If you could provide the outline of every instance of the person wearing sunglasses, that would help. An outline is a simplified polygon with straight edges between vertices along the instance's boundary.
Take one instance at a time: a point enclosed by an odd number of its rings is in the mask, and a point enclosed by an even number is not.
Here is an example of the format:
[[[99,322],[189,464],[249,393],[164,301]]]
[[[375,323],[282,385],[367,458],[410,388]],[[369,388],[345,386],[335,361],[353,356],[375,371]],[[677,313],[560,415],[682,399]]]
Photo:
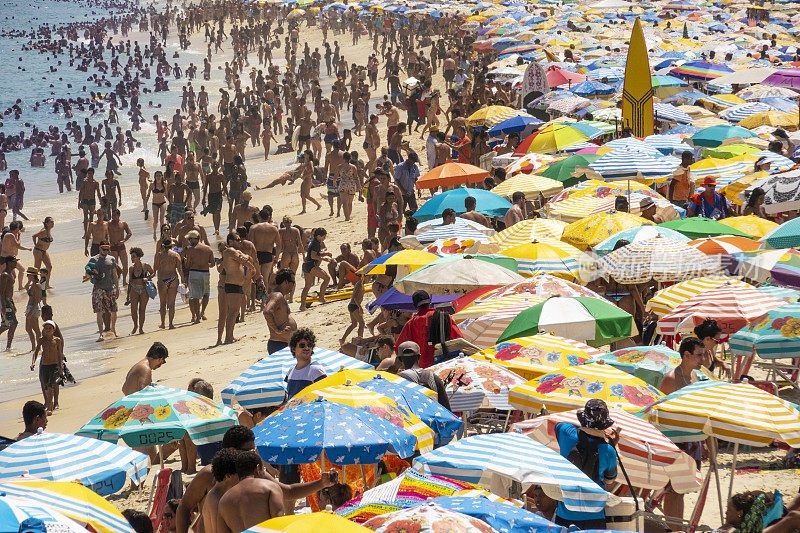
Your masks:
[[[312,362],[312,357],[316,341],[315,333],[309,328],[300,328],[293,333],[290,339],[289,344],[290,349],[297,362],[287,373],[285,379],[287,386],[287,398],[290,399],[304,388],[326,377],[327,374],[324,368],[318,364]]]

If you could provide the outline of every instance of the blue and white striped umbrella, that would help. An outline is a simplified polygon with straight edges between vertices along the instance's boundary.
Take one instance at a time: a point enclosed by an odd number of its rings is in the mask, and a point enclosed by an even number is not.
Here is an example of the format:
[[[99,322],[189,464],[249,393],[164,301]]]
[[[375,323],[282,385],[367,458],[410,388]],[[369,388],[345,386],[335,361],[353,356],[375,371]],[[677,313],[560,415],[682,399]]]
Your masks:
[[[243,372],[228,386],[220,392],[225,405],[231,405],[234,399],[244,408],[267,407],[279,405],[284,401],[286,393],[286,384],[284,379],[289,370],[296,364],[296,360],[288,347],[272,354],[258,361]],[[330,374],[335,373],[342,368],[351,369],[373,369],[372,366],[347,355],[325,349],[315,348],[312,357],[312,361],[320,365]]]
[[[759,158],[763,157],[772,163],[771,165],[770,172],[785,171],[795,165],[794,161],[782,155],[766,150],[761,151],[753,154],[752,155]]]
[[[610,495],[564,457],[540,443],[524,435],[513,433],[499,433],[473,436],[458,440],[420,456],[414,460],[413,467],[421,472],[476,483],[501,496],[506,492],[510,481],[519,481],[523,486],[523,490],[534,484],[543,485],[548,496],[562,501],[568,510],[583,512],[598,512],[603,509]]]
[[[743,175],[752,171],[754,163],[746,161],[733,161],[723,165],[705,168],[691,168],[692,177],[696,180],[709,176],[714,176],[718,178],[722,176],[731,175],[736,175],[737,179]]]
[[[115,493],[123,488],[129,476],[136,486],[143,481],[147,474],[148,456],[129,448],[103,441],[74,435],[42,432],[17,442],[0,451],[0,478],[8,478],[29,474],[41,479],[53,481],[78,481],[103,496]]]
[[[604,144],[603,147],[609,148],[626,150],[634,152],[639,152],[656,157],[660,157],[662,154],[654,147],[634,137],[627,137],[615,139]]]
[[[644,138],[645,143],[655,148],[664,155],[676,155],[681,154],[687,150],[692,151],[692,147],[684,143],[682,136],[675,134],[663,134],[659,135],[651,135]]]
[[[422,244],[429,244],[439,239],[443,239],[456,238],[481,240],[487,238],[487,235],[473,228],[462,225],[451,224],[436,227],[421,234],[416,235],[417,240]]]
[[[730,107],[720,112],[719,116],[733,123],[737,123],[745,118],[746,118],[757,113],[764,112],[774,109],[772,106],[761,102],[749,102],[751,103],[740,104]]]
[[[654,115],[660,119],[675,122],[679,124],[691,124],[692,118],[684,111],[673,105],[658,102],[653,104]]]
[[[629,179],[656,179],[672,175],[681,161],[671,157],[654,157],[645,153],[622,149],[615,149],[590,164],[589,167],[600,175],[604,180],[609,181]]]
[[[41,520],[44,524],[44,532],[51,531],[57,531],[61,533],[83,533],[87,531],[77,523],[60,513],[52,507],[40,503],[34,500],[9,497],[5,495],[0,495],[0,531],[10,533],[19,531],[21,523],[30,518]]]

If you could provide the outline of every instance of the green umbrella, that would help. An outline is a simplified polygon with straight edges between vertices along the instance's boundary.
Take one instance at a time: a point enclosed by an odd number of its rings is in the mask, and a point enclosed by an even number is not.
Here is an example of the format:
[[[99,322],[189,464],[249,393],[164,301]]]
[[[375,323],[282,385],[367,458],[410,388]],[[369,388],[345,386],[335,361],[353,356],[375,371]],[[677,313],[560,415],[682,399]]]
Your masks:
[[[753,154],[761,151],[761,149],[754,146],[741,143],[721,146],[714,148],[705,148],[702,152],[702,158],[712,157],[722,159],[728,159],[745,154]]]
[[[674,230],[682,234],[691,239],[695,239],[725,235],[730,235],[748,237],[748,235],[731,227],[714,220],[701,217],[690,217],[683,219],[677,219],[659,224],[659,226]]]
[[[601,346],[628,338],[633,334],[633,316],[604,299],[592,297],[562,297],[554,296],[517,314],[498,339],[497,343],[517,338],[552,332],[558,335],[585,342],[591,346]]]
[[[557,161],[550,165],[546,170],[541,173],[542,176],[561,182],[567,187],[577,184],[578,182],[585,181],[585,177],[579,178],[572,175],[577,167],[587,167],[601,156],[594,154],[577,154]]]

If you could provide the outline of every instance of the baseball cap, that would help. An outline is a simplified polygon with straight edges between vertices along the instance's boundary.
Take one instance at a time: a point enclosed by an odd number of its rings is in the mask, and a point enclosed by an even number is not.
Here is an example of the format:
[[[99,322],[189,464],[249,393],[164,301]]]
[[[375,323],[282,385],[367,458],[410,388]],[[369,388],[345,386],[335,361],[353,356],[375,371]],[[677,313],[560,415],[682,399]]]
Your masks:
[[[399,345],[397,351],[400,356],[413,354],[418,356],[420,353],[420,347],[416,342],[412,341],[405,341]]]
[[[18,533],[46,533],[46,529],[44,521],[40,519],[36,518],[30,517],[21,522],[19,528]]]
[[[430,305],[431,301],[430,295],[426,291],[422,290],[418,290],[413,293],[412,298],[413,305],[417,309],[421,307]]]

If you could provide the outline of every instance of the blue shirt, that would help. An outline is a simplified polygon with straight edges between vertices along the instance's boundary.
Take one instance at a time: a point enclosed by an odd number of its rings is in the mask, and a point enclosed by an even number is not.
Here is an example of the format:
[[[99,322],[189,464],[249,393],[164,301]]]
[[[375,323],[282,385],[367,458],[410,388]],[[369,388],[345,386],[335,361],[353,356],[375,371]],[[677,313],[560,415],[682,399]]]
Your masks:
[[[405,195],[412,194],[414,193],[416,182],[420,175],[420,174],[417,164],[409,164],[408,159],[396,165],[394,178]]]
[[[599,475],[602,480],[613,480],[617,474],[617,454],[613,447],[606,443],[602,443],[598,446],[599,460]],[[571,424],[562,422],[557,424],[555,429],[557,440],[559,444],[559,451],[562,456],[566,458],[578,442],[578,428]],[[565,507],[563,502],[559,500],[558,504],[556,514],[560,518],[572,521],[580,521],[606,518],[604,511],[594,512],[583,512],[570,510]]]
[[[727,209],[730,205],[725,197],[718,193],[714,193],[713,203],[709,203],[704,193],[701,192],[692,196],[689,200],[688,210],[694,215],[715,220],[725,219],[727,215]]]
[[[312,363],[301,369],[297,369],[296,365],[290,369],[285,378],[287,385],[287,393],[289,400],[303,389],[308,386],[326,377],[326,372],[322,366],[312,362]]]

